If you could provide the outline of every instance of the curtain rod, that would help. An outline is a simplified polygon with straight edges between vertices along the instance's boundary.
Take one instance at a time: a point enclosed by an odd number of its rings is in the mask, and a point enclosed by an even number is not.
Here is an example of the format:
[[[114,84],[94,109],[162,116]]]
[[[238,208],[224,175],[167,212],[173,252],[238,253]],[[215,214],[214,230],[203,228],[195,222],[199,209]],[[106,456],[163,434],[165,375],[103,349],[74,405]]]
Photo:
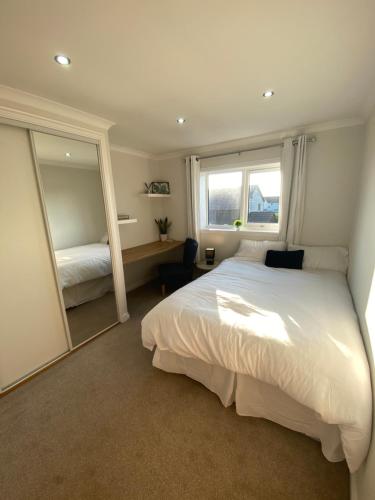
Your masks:
[[[197,159],[200,160],[213,158],[237,154],[239,155],[243,153],[248,152],[271,148],[278,147],[283,147],[283,143],[277,143],[273,144],[264,146],[241,150],[218,154],[203,156],[197,156]],[[316,136],[312,136],[307,138],[307,142],[316,142]],[[298,139],[293,139],[292,143],[293,145],[294,146],[298,144]]]

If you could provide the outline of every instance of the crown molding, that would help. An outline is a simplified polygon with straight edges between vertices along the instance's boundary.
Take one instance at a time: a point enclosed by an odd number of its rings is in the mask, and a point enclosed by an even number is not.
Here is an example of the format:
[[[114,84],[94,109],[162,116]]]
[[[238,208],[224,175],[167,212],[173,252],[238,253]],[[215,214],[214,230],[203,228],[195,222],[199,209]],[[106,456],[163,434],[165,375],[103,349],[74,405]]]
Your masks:
[[[111,151],[114,151],[135,156],[141,157],[147,159],[154,160],[158,159],[158,155],[156,155],[146,152],[130,148],[115,144],[110,144],[110,147]]]
[[[38,160],[39,166],[50,167],[76,169],[94,171],[100,172],[100,168],[98,164],[94,165],[86,164],[80,163],[82,164],[63,162],[65,161],[51,160]]]
[[[317,132],[349,127],[362,125],[365,123],[365,119],[360,116],[356,116],[358,117],[354,117],[336,120],[309,125],[301,127],[301,132],[308,133],[317,133]]]
[[[228,141],[198,147],[175,151],[170,153],[154,155],[154,159],[158,161],[184,157],[192,154],[201,155],[206,153],[219,152],[226,152],[231,149],[249,146],[254,144],[259,145],[266,145],[272,141],[282,140],[287,137],[294,136],[304,133],[310,134],[341,128],[363,125],[366,120],[362,117],[352,117],[350,118],[324,122],[308,125],[304,125],[284,130]]]
[[[245,147],[253,144],[262,145],[268,145],[268,142],[282,140],[287,137],[294,136],[304,133],[311,134],[341,128],[363,125],[366,120],[362,117],[351,117],[351,118],[322,122],[309,125],[304,125],[284,130],[228,141],[192,148],[174,151],[169,153],[154,154],[114,144],[109,145],[111,150],[152,160],[161,161],[176,158],[183,158],[192,154],[201,155],[206,153],[219,152],[226,152],[231,149]]]
[[[87,112],[32,94],[21,90],[6,86],[0,84],[0,105],[5,108],[7,107],[18,110],[26,114],[42,114],[52,119],[57,119],[61,121],[67,121],[81,124],[93,129],[106,131],[116,123]]]

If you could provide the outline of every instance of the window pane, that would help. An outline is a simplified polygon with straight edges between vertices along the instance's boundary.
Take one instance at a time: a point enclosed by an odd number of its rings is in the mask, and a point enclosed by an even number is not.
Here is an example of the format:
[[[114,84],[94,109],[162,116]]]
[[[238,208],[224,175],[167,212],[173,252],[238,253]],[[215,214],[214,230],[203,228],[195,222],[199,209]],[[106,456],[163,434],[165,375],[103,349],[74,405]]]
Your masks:
[[[242,176],[242,172],[232,172],[228,173],[209,174],[208,178],[208,225],[232,225],[235,220],[240,218],[241,202]]]
[[[267,172],[254,172],[249,175],[249,191],[248,214],[248,223],[265,224],[278,224],[279,218],[280,185],[281,181],[280,170],[271,170]]]

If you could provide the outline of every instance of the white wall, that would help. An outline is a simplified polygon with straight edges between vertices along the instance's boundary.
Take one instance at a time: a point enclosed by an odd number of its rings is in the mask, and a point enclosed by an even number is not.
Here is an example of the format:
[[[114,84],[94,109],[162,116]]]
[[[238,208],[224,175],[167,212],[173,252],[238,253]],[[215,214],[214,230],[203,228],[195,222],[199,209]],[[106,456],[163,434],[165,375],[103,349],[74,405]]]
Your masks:
[[[155,241],[159,239],[158,229],[154,221],[155,218],[164,217],[169,214],[166,207],[170,200],[144,198],[140,195],[144,190],[144,182],[148,184],[152,181],[164,180],[160,173],[158,163],[150,159],[117,151],[111,149],[111,158],[117,209],[119,213],[127,213],[138,220],[138,223],[119,225],[119,229],[122,248],[127,248]],[[157,276],[157,264],[167,260],[175,260],[179,256],[177,252],[171,252],[162,256],[149,259],[145,259],[138,263],[128,264],[125,268],[126,289],[129,291]],[[172,237],[177,238],[172,233]]]
[[[158,170],[161,177],[170,182],[171,198],[164,200],[164,211],[172,223],[169,233],[172,238],[178,240],[185,240],[187,233],[187,209],[186,186],[186,179],[185,160],[181,158],[175,158],[168,160],[158,161]]]
[[[325,131],[315,134],[318,142],[308,145],[307,178],[307,184],[305,214],[302,235],[302,243],[309,245],[340,245],[345,246],[349,245],[359,184],[359,172],[362,166],[364,139],[364,126],[356,126]]]
[[[101,182],[99,170],[90,170],[77,167],[65,167],[49,165],[41,165],[40,168],[51,234],[55,250],[97,242],[107,233],[107,229]]]
[[[304,244],[343,245],[348,247],[358,186],[358,172],[361,164],[364,130],[363,125],[316,132],[317,142],[309,145],[308,169],[305,220],[303,231],[303,240]],[[170,238],[184,240],[187,235],[186,204],[186,182],[185,163],[183,158],[174,158],[156,161],[116,151],[111,151],[112,165],[118,211],[128,212],[139,220],[137,224],[119,226],[123,249],[156,240],[159,236],[153,218],[168,216],[172,222]],[[273,234],[211,230],[201,232],[201,248],[212,246],[216,247],[218,259],[222,259],[233,255],[241,238],[272,239],[278,237]],[[139,283],[147,282],[147,277],[155,276],[156,265],[151,261],[145,260],[142,265],[127,266],[126,271],[128,291]],[[166,180],[170,182],[172,198],[161,200],[153,200],[144,198],[138,195],[143,191],[144,183],[153,180]],[[243,143],[241,148],[247,147]]]
[[[375,341],[375,227],[374,219],[375,209],[375,112],[367,124],[366,134],[364,166],[361,177],[357,208],[353,233],[350,248],[351,260],[349,274],[349,282],[367,351],[373,383],[375,382],[375,367],[374,363]],[[375,443],[373,439],[367,460],[353,480],[356,490],[358,500],[369,500],[375,498]],[[372,424],[375,429],[375,417]]]
[[[324,131],[316,133],[317,142],[308,145],[307,184],[305,219],[302,236],[302,242],[306,244],[327,245],[341,245],[348,246],[353,222],[353,216],[358,187],[358,174],[361,164],[363,145],[364,127],[361,125]],[[179,158],[158,161],[160,175],[171,182],[172,197],[165,207],[167,215],[171,217],[173,224],[171,232],[172,237],[182,239],[186,236],[186,189],[185,162]],[[219,259],[231,256],[237,249],[240,238],[265,239],[272,239],[277,237],[271,233],[233,232],[214,230],[201,232],[201,248],[213,246],[217,249],[217,254]],[[240,148],[245,149],[244,143]]]
[[[158,181],[158,169],[156,163],[149,159],[133,155],[111,150],[111,155],[112,167],[117,207],[118,213],[126,213],[137,219],[139,223],[119,226],[122,248],[127,248],[158,240],[158,231],[154,219],[163,216],[163,208],[161,199],[150,199],[140,196],[144,189],[144,182],[148,184],[152,181]]]

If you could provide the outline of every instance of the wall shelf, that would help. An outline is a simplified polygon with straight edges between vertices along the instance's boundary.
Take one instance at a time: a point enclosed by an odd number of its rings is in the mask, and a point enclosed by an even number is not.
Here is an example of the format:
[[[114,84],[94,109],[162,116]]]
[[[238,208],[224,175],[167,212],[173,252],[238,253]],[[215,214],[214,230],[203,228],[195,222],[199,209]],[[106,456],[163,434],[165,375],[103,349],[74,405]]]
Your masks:
[[[118,224],[120,225],[125,224],[137,223],[139,221],[135,218],[131,218],[133,219],[128,219],[118,220]]]
[[[172,196],[169,194],[161,194],[145,193],[141,193],[141,196],[149,198],[168,198]]]

